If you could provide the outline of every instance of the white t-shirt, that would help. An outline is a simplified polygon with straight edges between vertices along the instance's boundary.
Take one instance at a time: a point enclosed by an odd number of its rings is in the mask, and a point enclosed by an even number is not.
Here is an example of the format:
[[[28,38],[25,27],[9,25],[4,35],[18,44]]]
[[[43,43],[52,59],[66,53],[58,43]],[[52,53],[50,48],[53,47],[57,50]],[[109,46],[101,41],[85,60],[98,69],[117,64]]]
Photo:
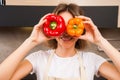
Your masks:
[[[79,68],[80,70],[79,66],[80,62],[78,58],[79,55],[75,55],[71,57],[64,58],[60,57],[55,54],[54,54],[51,64],[50,69],[48,75],[51,76],[59,78],[73,78],[80,77],[80,73]],[[27,60],[30,61],[31,65],[32,63],[33,69],[32,73],[36,73],[37,79],[38,80],[43,80],[44,72],[46,68],[47,61],[50,54],[54,52],[53,50],[44,51],[40,50],[41,51],[35,52],[26,57]],[[105,62],[106,60],[103,58],[102,57],[90,52],[82,52],[80,51],[78,52],[83,59],[83,64],[85,68],[86,72],[86,75],[88,80],[92,80],[94,79],[94,75],[97,75],[98,71],[99,68],[101,64]]]

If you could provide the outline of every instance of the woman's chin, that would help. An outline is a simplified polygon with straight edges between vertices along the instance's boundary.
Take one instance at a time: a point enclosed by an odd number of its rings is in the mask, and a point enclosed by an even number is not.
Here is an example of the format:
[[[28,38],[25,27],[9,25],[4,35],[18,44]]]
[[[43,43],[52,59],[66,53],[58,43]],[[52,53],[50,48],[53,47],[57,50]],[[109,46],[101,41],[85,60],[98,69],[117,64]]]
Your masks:
[[[74,47],[75,43],[73,40],[62,40],[62,44],[61,42],[62,47],[67,48],[65,49],[69,48]]]

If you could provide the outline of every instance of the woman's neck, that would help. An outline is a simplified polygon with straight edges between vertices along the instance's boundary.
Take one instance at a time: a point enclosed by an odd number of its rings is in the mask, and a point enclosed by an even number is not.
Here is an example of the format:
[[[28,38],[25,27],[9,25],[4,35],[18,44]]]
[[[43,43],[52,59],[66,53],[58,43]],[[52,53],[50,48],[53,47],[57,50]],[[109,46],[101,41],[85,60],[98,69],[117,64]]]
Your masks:
[[[61,57],[71,57],[75,55],[76,53],[76,49],[74,48],[68,48],[70,49],[66,48],[68,49],[64,48],[58,48],[55,50],[55,54]]]

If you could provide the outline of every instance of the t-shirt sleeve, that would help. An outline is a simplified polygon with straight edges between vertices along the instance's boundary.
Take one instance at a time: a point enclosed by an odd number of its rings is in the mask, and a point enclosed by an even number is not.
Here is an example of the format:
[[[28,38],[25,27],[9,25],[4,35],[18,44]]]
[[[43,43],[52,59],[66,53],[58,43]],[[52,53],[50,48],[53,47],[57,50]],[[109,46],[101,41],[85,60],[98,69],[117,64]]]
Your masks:
[[[84,65],[86,65],[87,69],[86,68],[87,71],[85,72],[88,72],[88,76],[91,77],[90,75],[94,76],[95,74],[98,78],[100,76],[98,72],[101,65],[105,62],[106,62],[106,59],[105,59],[99,55],[91,52],[83,52],[83,55]],[[88,68],[88,66],[89,66],[89,67]]]
[[[36,53],[32,53],[25,58],[26,59],[32,64],[32,70],[31,74],[35,73],[36,71],[37,64],[36,61],[36,54],[38,53],[34,52]]]
[[[96,54],[92,55],[94,56],[95,70],[95,74],[98,78],[100,76],[98,72],[101,65],[105,62],[107,62],[105,61],[107,60],[102,57]]]
[[[25,58],[27,60],[32,64],[32,69],[31,74],[36,73],[38,71],[40,70],[38,69],[42,69],[42,67],[45,63],[47,60],[48,54],[49,53],[41,50],[33,53],[32,53]]]

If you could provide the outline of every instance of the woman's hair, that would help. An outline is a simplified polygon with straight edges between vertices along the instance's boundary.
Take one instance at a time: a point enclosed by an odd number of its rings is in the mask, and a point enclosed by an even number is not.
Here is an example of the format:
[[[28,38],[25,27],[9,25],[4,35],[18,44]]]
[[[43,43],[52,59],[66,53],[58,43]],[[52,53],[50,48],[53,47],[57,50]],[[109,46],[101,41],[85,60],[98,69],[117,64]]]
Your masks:
[[[53,13],[59,15],[59,13],[66,11],[70,12],[71,13],[73,17],[83,15],[84,14],[82,9],[77,5],[72,3],[70,4],[68,4],[62,3],[58,5],[53,11]],[[78,39],[78,40],[75,45],[75,48],[80,50],[85,48],[87,44],[88,43],[84,40]],[[55,49],[56,47],[57,49],[57,42],[54,38],[53,40],[49,40],[48,42],[49,46]]]

